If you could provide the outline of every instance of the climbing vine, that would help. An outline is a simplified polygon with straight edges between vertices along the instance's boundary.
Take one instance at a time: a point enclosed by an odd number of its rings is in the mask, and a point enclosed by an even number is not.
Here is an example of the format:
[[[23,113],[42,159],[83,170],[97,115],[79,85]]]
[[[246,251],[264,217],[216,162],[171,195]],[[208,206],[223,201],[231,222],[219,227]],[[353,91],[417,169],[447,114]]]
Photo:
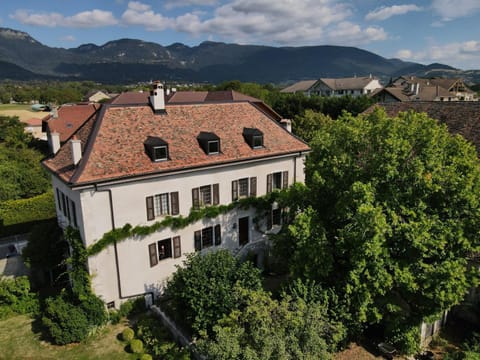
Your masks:
[[[121,227],[107,232],[95,243],[89,246],[86,250],[87,256],[95,255],[99,253],[110,245],[124,240],[131,237],[140,237],[148,235],[168,227],[174,230],[183,228],[204,218],[214,218],[220,215],[225,214],[236,208],[242,209],[255,208],[257,213],[257,220],[266,214],[271,208],[273,202],[279,203],[279,206],[290,206],[298,201],[300,193],[304,193],[302,184],[295,184],[288,189],[272,192],[264,196],[243,198],[226,205],[210,206],[191,210],[188,216],[167,216],[162,220],[149,225],[139,225],[134,227],[128,223]]]

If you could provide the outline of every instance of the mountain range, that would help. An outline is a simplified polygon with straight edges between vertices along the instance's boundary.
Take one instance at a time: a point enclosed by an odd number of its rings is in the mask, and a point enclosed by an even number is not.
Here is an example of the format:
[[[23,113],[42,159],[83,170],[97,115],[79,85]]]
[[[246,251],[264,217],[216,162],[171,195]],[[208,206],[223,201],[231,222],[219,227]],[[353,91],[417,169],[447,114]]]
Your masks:
[[[410,74],[420,76],[443,75],[462,76],[462,71],[443,64],[434,64],[426,65],[394,59],[387,59],[368,51],[353,47],[334,46],[282,47],[231,44],[207,41],[192,47],[177,42],[166,47],[156,43],[132,39],[122,39],[108,42],[103,45],[86,44],[70,49],[48,47],[24,32],[6,28],[0,28],[0,79],[22,80],[43,79],[89,80],[107,83],[126,83],[156,79],[164,81],[219,83],[228,80],[253,81],[261,83],[286,83],[306,79],[314,79],[322,77],[335,77],[366,76],[370,74],[385,79],[401,75]],[[479,74],[475,72],[470,75],[476,78]]]

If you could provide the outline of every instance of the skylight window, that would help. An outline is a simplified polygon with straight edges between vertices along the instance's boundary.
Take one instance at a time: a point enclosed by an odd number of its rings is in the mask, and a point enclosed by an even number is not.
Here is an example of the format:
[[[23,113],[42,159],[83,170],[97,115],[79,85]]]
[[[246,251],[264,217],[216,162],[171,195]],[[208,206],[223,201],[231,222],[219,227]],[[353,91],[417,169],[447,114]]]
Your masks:
[[[244,138],[247,143],[252,149],[256,149],[263,148],[264,146],[263,137],[263,133],[259,130],[255,128],[244,128],[243,133]]]
[[[211,155],[218,154],[221,152],[220,141],[220,139],[215,133],[211,132],[200,132],[200,133],[197,137],[199,144],[203,150],[207,155]]]
[[[169,155],[168,148],[168,143],[162,139],[158,137],[148,136],[144,143],[145,150],[148,155],[152,161],[157,162],[164,161],[168,160]]]

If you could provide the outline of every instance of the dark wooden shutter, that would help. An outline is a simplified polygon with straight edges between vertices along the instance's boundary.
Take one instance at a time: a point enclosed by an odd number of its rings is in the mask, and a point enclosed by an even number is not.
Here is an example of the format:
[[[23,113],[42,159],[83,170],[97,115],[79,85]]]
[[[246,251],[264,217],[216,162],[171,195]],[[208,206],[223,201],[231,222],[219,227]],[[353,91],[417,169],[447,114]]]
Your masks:
[[[60,192],[62,200],[62,205],[63,213],[66,217],[68,209],[67,208],[66,199],[65,195],[61,192]]]
[[[148,245],[149,253],[150,263],[150,267],[152,267],[158,264],[157,247],[156,243],[155,243]]]
[[[71,222],[70,205],[70,200],[66,195],[65,197],[66,211],[66,215],[69,221],[70,222]]]
[[[194,245],[195,251],[200,251],[202,247],[201,242],[201,231],[199,230],[194,232]]]
[[[174,257],[174,258],[178,258],[181,257],[181,245],[180,236],[177,236],[173,237]]]
[[[59,210],[62,211],[62,204],[59,190],[57,187],[56,191],[57,197],[57,202]]]
[[[282,175],[282,179],[283,183],[282,185],[282,189],[284,189],[288,188],[288,171],[284,171]]]
[[[214,229],[215,245],[220,245],[221,243],[221,229],[219,224],[215,226]]]
[[[170,192],[171,210],[171,215],[178,215],[179,213],[179,196],[178,192],[172,192],[171,194]]]
[[[257,194],[257,178],[255,177],[251,177],[250,180],[250,196],[255,197]]]
[[[70,199],[71,205],[72,215],[73,223],[75,227],[78,227],[77,216],[75,202],[74,202],[71,200]]]
[[[272,191],[272,180],[273,182],[272,174],[268,174],[267,177],[267,193],[271,193]]]
[[[238,200],[238,182],[239,181],[235,180],[233,181],[232,182],[232,201],[234,201]]]
[[[199,198],[199,188],[193,188],[192,191],[192,205],[194,209],[199,209],[200,205]]]
[[[218,205],[219,203],[219,184],[217,183],[212,185],[213,199],[213,205]]]
[[[146,206],[147,216],[147,220],[153,220],[155,217],[154,211],[154,207],[153,196],[148,196],[150,197],[146,197]]]

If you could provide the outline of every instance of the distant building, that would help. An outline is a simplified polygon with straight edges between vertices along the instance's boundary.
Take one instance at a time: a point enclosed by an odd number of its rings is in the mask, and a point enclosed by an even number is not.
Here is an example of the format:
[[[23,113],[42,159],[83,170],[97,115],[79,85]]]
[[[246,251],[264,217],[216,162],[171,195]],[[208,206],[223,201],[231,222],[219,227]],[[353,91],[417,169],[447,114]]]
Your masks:
[[[384,88],[373,93],[372,96],[376,101],[385,103],[390,102],[421,101],[477,101],[477,97],[475,92],[468,88],[462,79],[433,78],[429,79],[412,76],[401,76],[393,80]]]
[[[321,78],[317,80],[309,80],[298,82],[280,91],[284,93],[294,93],[301,92],[308,96],[312,95],[327,96],[343,96],[348,95],[354,97],[363,95],[367,95],[382,87],[378,79],[371,76],[367,77],[334,78]]]
[[[102,101],[103,100],[107,100],[111,98],[111,96],[105,92],[98,90],[91,90],[85,95],[84,100],[84,101],[92,103],[97,103]]]
[[[38,118],[32,118],[22,121],[23,124],[24,122],[25,128],[24,126],[24,131],[31,134],[35,138],[43,140],[47,140],[47,137],[46,132],[43,131],[42,123],[42,119]]]

